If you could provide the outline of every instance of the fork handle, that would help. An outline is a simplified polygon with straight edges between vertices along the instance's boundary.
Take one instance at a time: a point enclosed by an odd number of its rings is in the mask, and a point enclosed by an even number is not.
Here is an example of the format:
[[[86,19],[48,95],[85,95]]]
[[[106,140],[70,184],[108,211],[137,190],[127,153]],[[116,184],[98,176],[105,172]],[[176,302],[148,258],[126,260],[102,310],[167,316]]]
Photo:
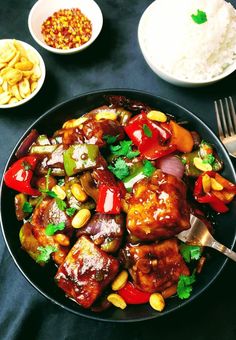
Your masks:
[[[226,256],[230,258],[234,261],[236,262],[236,252],[233,251],[220,243],[216,241],[214,241],[211,245],[211,247],[226,255]]]

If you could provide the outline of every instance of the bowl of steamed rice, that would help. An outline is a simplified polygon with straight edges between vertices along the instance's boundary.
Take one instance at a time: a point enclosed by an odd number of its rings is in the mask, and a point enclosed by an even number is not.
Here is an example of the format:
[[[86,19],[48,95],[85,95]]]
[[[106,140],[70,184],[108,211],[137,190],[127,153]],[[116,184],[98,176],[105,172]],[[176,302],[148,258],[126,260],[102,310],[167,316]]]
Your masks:
[[[144,12],[140,20],[138,30],[138,41],[145,60],[152,70],[161,78],[175,85],[187,87],[193,87],[209,85],[224,78],[236,70],[236,10],[230,3],[223,0],[155,0]]]

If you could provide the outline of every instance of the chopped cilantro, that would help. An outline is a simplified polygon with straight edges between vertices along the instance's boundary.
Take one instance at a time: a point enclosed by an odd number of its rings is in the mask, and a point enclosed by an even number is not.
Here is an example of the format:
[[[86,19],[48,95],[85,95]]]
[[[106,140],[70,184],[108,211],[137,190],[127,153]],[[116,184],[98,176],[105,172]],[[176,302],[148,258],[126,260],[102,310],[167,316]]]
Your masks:
[[[148,177],[150,177],[156,169],[149,160],[144,160],[143,174]]]
[[[198,260],[200,258],[201,254],[201,247],[199,246],[191,245],[187,245],[183,243],[182,243],[180,247],[180,252],[184,259],[187,263],[190,263],[191,260]]]
[[[55,232],[61,230],[63,230],[65,228],[65,224],[66,223],[62,222],[56,225],[52,224],[48,224],[46,228],[45,229],[45,233],[47,236],[51,236],[54,235]]]
[[[66,209],[66,214],[71,217],[72,216],[73,216],[76,210],[76,208],[72,207]]]
[[[205,12],[198,9],[197,12],[197,14],[192,14],[191,17],[194,22],[198,24],[202,24],[206,22],[207,20],[207,16]]]
[[[192,276],[180,275],[179,280],[177,286],[177,294],[180,299],[185,299],[189,298],[192,290],[192,285],[195,281],[195,276],[194,274],[190,275]]]
[[[37,262],[48,262],[50,258],[51,253],[56,252],[58,249],[54,246],[48,245],[44,247],[41,246],[37,248],[40,252],[41,253],[37,256],[36,261]]]
[[[145,135],[148,137],[152,137],[152,132],[149,127],[145,124],[143,124],[143,128],[142,126]]]
[[[124,156],[130,159],[131,159],[139,155],[141,153],[138,151],[133,151],[132,148],[132,141],[128,141],[124,140],[119,142],[119,145],[114,145],[116,146],[111,145],[110,148],[111,151],[114,155],[119,156]]]
[[[183,158],[180,158],[181,161],[183,165],[186,165],[187,164],[187,160]]]
[[[123,179],[129,175],[129,170],[128,166],[125,161],[121,158],[119,158],[115,161],[114,166],[110,165],[108,167],[109,170],[118,178],[122,180]]]
[[[209,154],[203,159],[203,163],[206,164],[207,163],[211,165],[215,162],[215,157],[211,154]]]
[[[64,201],[61,199],[57,197],[55,198],[56,202],[57,206],[58,206],[59,210],[64,211],[66,209],[66,205],[65,201]]]
[[[115,136],[108,135],[104,135],[103,138],[107,143],[107,144],[111,144],[115,143],[119,135]]]
[[[55,192],[48,189],[40,189],[41,192],[44,193],[53,198],[56,198],[57,196],[57,194]]]
[[[23,208],[23,212],[28,213],[32,213],[33,209],[33,206],[28,202],[24,202],[23,206],[22,210]]]
[[[65,184],[65,180],[62,178],[60,178],[57,183],[59,186],[63,186]]]

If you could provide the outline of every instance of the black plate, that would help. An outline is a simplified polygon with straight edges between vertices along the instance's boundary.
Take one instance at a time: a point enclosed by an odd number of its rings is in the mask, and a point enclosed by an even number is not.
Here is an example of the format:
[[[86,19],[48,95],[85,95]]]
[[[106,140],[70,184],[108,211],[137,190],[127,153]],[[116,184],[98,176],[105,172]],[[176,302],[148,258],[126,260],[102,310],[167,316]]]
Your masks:
[[[124,322],[135,321],[139,321],[156,318],[179,309],[194,299],[207,288],[216,278],[223,268],[226,262],[226,258],[221,254],[213,252],[211,258],[205,266],[194,287],[191,297],[187,300],[182,301],[175,297],[168,299],[165,310],[160,314],[147,305],[128,306],[125,310],[114,308],[100,314],[96,314],[88,310],[83,309],[75,303],[64,296],[64,292],[58,288],[54,282],[53,277],[55,270],[55,265],[47,265],[46,268],[42,268],[36,264],[25,252],[21,250],[18,233],[22,224],[16,220],[14,212],[14,198],[15,192],[7,188],[4,183],[1,183],[1,214],[2,230],[7,247],[17,266],[30,283],[41,293],[50,300],[69,311],[82,316],[99,320]],[[187,110],[180,106],[165,99],[150,94],[132,90],[125,90],[118,89],[114,90],[103,90],[84,94],[63,103],[53,108],[40,117],[25,133],[19,141],[9,158],[6,168],[16,160],[14,154],[21,142],[33,127],[41,133],[51,135],[56,130],[61,127],[62,123],[69,119],[77,117],[87,112],[92,109],[105,103],[104,98],[104,94],[121,95],[144,102],[152,107],[172,114],[176,116],[178,120],[186,120],[190,122],[191,128],[197,130],[203,138],[214,145],[225,165],[223,175],[231,181],[236,182],[236,176],[233,166],[225,149],[217,138],[213,133],[202,121]],[[230,248],[232,248],[235,242],[236,232],[235,228],[236,212],[236,202],[234,201],[231,205],[229,213],[217,217],[217,226],[215,235],[217,239]]]

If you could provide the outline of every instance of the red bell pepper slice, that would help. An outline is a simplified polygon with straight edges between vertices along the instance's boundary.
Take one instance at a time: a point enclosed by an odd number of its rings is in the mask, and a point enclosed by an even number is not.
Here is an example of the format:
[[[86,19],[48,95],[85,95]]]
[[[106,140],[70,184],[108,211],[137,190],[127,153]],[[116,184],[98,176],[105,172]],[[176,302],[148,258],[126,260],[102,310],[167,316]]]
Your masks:
[[[225,212],[229,211],[229,209],[223,201],[222,201],[213,194],[211,193],[207,193],[207,194],[203,196],[198,198],[198,202],[201,203],[208,203],[212,208],[214,210],[217,212],[221,213],[225,213]]]
[[[97,212],[109,214],[118,214],[120,213],[121,205],[121,197],[120,188],[116,186],[110,186],[103,184],[99,186],[99,188],[98,199],[96,209]]]
[[[127,304],[143,304],[148,302],[151,294],[152,293],[144,292],[138,289],[129,281],[128,281],[124,287],[119,290],[118,289],[118,294],[124,299]]]
[[[148,159],[153,160],[164,156],[176,150],[176,146],[172,145],[168,142],[171,138],[171,132],[168,123],[160,123],[154,122],[148,119],[146,114],[147,113],[143,112],[130,120],[127,126],[125,126],[125,131],[134,144],[139,148],[140,153]]]
[[[31,187],[31,181],[33,174],[33,172],[36,166],[37,162],[37,158],[34,156],[26,156],[16,161],[6,172],[4,176],[4,181],[7,186],[19,192],[33,196],[38,196],[41,194],[38,190]]]

